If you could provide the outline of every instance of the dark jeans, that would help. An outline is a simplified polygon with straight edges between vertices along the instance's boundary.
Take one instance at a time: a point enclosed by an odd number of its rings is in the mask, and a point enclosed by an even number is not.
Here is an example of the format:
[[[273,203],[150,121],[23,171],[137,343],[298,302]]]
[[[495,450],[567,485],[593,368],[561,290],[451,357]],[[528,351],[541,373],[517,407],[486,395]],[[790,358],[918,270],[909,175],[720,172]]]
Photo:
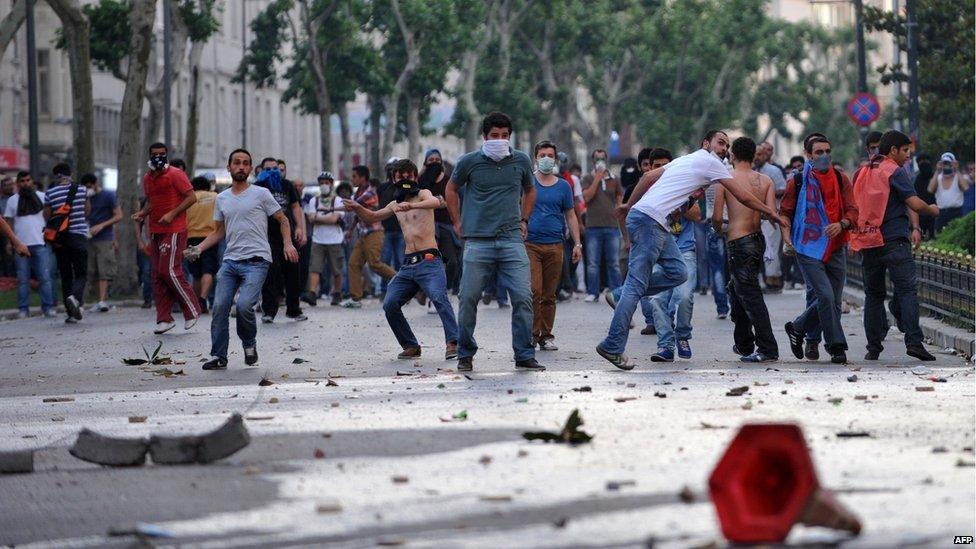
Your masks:
[[[153,299],[152,280],[152,262],[149,256],[141,250],[137,250],[136,254],[137,258],[138,272],[139,281],[141,286],[141,293],[144,301],[151,303]]]
[[[904,340],[907,347],[922,345],[923,335],[918,323],[919,311],[916,290],[917,286],[916,269],[910,242],[903,240],[886,243],[880,248],[867,249],[862,252],[864,280],[865,303],[864,308],[864,328],[868,343],[866,348],[870,351],[879,352],[883,350],[882,341],[887,333],[888,325],[884,309],[884,301],[887,293],[885,281],[886,271],[894,285],[892,312],[898,315],[898,326],[905,333]]]
[[[735,345],[741,353],[748,354],[757,349],[761,353],[767,356],[778,358],[778,346],[772,332],[768,311],[764,302],[762,290],[758,281],[763,269],[763,257],[765,249],[765,240],[761,233],[757,232],[734,240],[727,242],[727,251],[730,279],[728,288],[731,305],[731,318],[735,324],[734,337]]]
[[[440,258],[435,258],[410,265],[403,265],[394,277],[389,281],[383,305],[387,320],[399,343],[404,349],[421,347],[402,311],[402,307],[412,299],[418,291],[423,291],[433,304],[441,319],[447,343],[458,342],[458,327],[453,309],[447,295],[445,267]]]
[[[726,247],[724,239],[710,226],[707,231],[706,244],[707,259],[713,297],[716,307],[717,314],[724,315],[729,313],[729,297],[726,290],[728,282],[727,270]],[[699,274],[699,280],[705,275]]]
[[[952,221],[962,215],[962,207],[957,207],[955,208],[949,208],[941,209],[939,215],[935,221],[935,232],[936,234],[940,232]]]
[[[574,244],[571,238],[564,239],[563,262],[560,283],[558,289],[566,292],[572,294],[578,286],[578,281],[576,273],[576,264],[572,263],[572,253],[574,248]]]
[[[280,239],[270,241],[271,245],[273,261],[267,271],[261,294],[262,310],[263,314],[274,318],[277,314],[279,307],[279,298],[284,292],[286,305],[286,315],[290,317],[302,314],[299,302],[299,297],[302,291],[300,262],[293,263],[286,260],[284,256],[283,245]]]
[[[445,267],[448,290],[452,291],[456,293],[458,289],[460,270],[460,243],[455,233],[452,225],[448,223],[436,223],[436,237],[441,257]]]
[[[822,329],[827,351],[832,353],[847,351],[848,347],[841,323],[841,306],[842,294],[846,279],[846,264],[847,256],[846,247],[835,251],[826,263],[797,253],[795,259],[803,274],[804,279],[811,289],[813,300],[812,304],[808,299],[807,308],[792,322],[799,333],[810,334]]]
[[[83,303],[87,276],[88,253],[87,248],[87,238],[83,235],[72,233],[66,233],[60,247],[55,248],[56,261],[61,280],[62,297],[65,301],[71,294],[78,300],[79,304]]]

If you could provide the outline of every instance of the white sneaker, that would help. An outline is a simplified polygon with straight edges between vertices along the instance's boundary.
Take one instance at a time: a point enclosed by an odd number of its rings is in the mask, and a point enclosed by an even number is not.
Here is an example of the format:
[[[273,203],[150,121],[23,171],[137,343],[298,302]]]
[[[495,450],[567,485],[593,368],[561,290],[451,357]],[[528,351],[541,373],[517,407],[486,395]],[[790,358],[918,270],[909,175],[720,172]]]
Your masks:
[[[29,312],[25,311],[19,311],[17,315],[17,319],[22,319],[29,318]]]
[[[171,322],[158,322],[154,330],[154,334],[162,334],[170,330],[175,326],[175,322],[169,321]]]
[[[184,328],[184,330],[189,330],[195,326],[199,317],[195,317],[185,321]]]
[[[345,308],[361,308],[362,306],[361,302],[353,299],[349,298],[345,300],[339,305]]]
[[[595,302],[598,300],[598,296],[590,294],[588,294],[584,299],[585,302],[589,302],[590,303]]]
[[[110,306],[106,303],[102,301],[101,301],[96,304],[97,311],[102,312],[107,312],[110,310]]]

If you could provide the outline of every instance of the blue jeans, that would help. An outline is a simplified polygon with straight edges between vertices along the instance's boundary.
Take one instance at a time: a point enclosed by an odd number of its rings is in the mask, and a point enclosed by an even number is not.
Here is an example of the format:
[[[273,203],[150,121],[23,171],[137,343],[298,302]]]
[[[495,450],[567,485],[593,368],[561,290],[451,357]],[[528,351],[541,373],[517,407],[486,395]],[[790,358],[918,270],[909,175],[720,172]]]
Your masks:
[[[394,277],[389,281],[383,305],[387,320],[402,349],[421,347],[402,312],[402,306],[409,302],[419,290],[424,292],[432,303],[440,316],[445,335],[445,341],[449,343],[458,341],[458,328],[453,309],[447,295],[447,282],[446,271],[441,258],[438,257],[412,265],[403,265]]]
[[[45,245],[34,245],[29,247],[30,257],[15,256],[15,261],[18,284],[17,294],[19,310],[26,313],[29,309],[30,281],[32,271],[39,284],[42,311],[46,312],[53,309],[55,302],[51,272],[51,250]]]
[[[808,292],[808,307],[792,322],[799,333],[810,334],[823,332],[827,351],[833,353],[849,349],[841,323],[842,292],[846,281],[847,251],[843,247],[834,251],[827,263],[801,254],[795,256],[805,281],[813,290]],[[812,294],[813,303],[809,303],[809,298]]]
[[[229,311],[234,302],[234,294],[238,294],[236,304],[237,312],[236,323],[237,333],[245,349],[255,347],[257,331],[255,319],[254,307],[261,298],[262,288],[271,263],[260,259],[241,261],[227,259],[223,261],[221,267],[216,276],[215,299],[212,312],[211,337],[212,341],[211,356],[226,359],[229,345]]]
[[[152,279],[152,273],[151,260],[149,256],[141,251],[136,252],[137,257],[138,273],[143,300],[147,302],[152,302],[153,298]]]
[[[607,286],[612,289],[620,285],[619,253],[620,245],[620,230],[614,227],[589,227],[585,230],[587,294],[592,295],[600,295],[601,261],[606,263],[608,273]]]
[[[711,222],[708,220],[694,223],[695,241],[695,249],[697,258],[696,267],[696,273],[702,273],[702,276],[697,277],[696,286],[696,290],[704,292],[709,288],[711,278],[708,276],[709,268],[707,249],[707,240],[708,234],[711,229]]]
[[[630,323],[639,301],[645,296],[651,296],[676,287],[686,282],[688,275],[686,266],[672,234],[649,216],[637,210],[631,210],[627,217],[626,226],[632,243],[628,263],[628,273],[618,299],[607,337],[599,344],[600,348],[612,354],[623,354],[627,342]]]
[[[709,227],[707,232],[706,247],[707,261],[711,278],[711,287],[718,315],[728,315],[730,309],[726,277],[726,252],[725,243],[722,237],[716,233],[713,227]]]
[[[533,309],[528,256],[523,242],[518,240],[466,239],[463,260],[463,269],[460,286],[459,325],[458,358],[474,357],[478,347],[473,335],[476,323],[477,308],[481,295],[492,276],[497,274],[499,285],[506,288],[511,299],[512,311],[512,344],[516,361],[534,359],[535,353],[532,338]]]
[[[381,252],[381,260],[395,270],[399,270],[404,265],[405,247],[405,241],[402,231],[385,231],[383,245]],[[382,292],[387,292],[389,281],[383,280],[380,287]]]
[[[693,311],[695,290],[697,286],[697,272],[698,264],[696,251],[692,249],[681,253],[689,277],[684,283],[670,290],[663,291],[650,299],[658,338],[658,348],[674,349],[676,340],[686,340],[691,339],[692,329],[691,322]]]

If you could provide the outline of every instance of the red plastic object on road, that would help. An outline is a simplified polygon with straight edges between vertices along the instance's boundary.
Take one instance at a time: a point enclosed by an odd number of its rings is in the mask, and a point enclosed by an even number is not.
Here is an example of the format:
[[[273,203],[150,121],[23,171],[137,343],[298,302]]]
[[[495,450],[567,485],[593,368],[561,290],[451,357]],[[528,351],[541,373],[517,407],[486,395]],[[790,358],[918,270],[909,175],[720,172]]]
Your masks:
[[[801,429],[797,424],[783,423],[779,424],[747,424],[742,427],[728,447],[709,479],[710,494],[720,521],[723,534],[731,542],[744,543],[783,542],[795,523],[845,530],[856,536],[860,533],[861,525],[857,517],[838,502],[830,492],[821,488]]]

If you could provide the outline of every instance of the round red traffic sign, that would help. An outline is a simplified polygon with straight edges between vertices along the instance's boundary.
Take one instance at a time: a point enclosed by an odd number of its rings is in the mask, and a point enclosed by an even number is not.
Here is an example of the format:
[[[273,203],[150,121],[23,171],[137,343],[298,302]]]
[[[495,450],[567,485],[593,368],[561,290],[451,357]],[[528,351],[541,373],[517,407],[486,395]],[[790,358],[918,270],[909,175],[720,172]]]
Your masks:
[[[881,114],[881,107],[876,97],[870,93],[862,92],[853,96],[847,105],[847,113],[850,119],[856,124],[860,126],[868,126],[879,118]]]

